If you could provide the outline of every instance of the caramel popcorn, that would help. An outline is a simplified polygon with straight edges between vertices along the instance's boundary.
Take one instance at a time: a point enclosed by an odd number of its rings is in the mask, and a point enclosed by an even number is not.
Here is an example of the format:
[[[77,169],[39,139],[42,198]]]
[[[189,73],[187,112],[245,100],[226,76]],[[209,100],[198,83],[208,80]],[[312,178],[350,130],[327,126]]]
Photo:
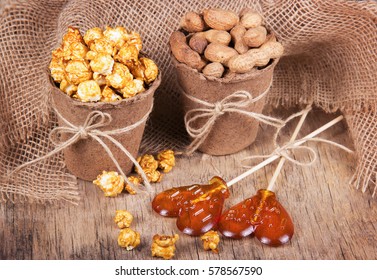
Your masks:
[[[121,100],[121,97],[114,92],[109,86],[105,86],[102,91],[101,95],[101,101],[104,102],[111,102],[119,100]]]
[[[71,59],[83,59],[85,58],[88,51],[88,49],[83,43],[79,42],[74,42],[69,45],[64,45],[63,52],[64,50],[64,57],[66,60]]]
[[[65,79],[61,81],[60,85],[60,89],[68,95],[71,96],[75,94],[77,92],[78,88],[76,85],[70,84],[69,84]]]
[[[166,150],[161,152],[157,155],[157,157],[159,168],[165,173],[166,173],[170,172],[175,165],[175,160],[174,151],[170,150]]]
[[[127,67],[132,68],[133,64],[138,61],[139,52],[135,45],[124,45],[119,51],[115,57],[116,60],[126,65]]]
[[[121,193],[124,187],[124,178],[116,172],[112,171],[108,172],[103,170],[102,174],[98,175],[96,180],[92,181],[95,185],[99,186],[106,196],[114,197]]]
[[[132,97],[141,92],[145,91],[144,84],[143,80],[135,79],[131,81],[125,86],[125,87],[119,90],[122,94],[124,98]]]
[[[148,84],[152,82],[157,78],[158,74],[158,68],[154,61],[148,58],[144,57],[143,57],[139,59],[144,68],[144,81]]]
[[[99,101],[101,98],[101,90],[98,84],[93,80],[88,80],[90,81],[85,81],[79,84],[78,88],[77,89],[77,93],[75,97],[84,102]]]
[[[127,30],[123,27],[115,27],[117,28],[106,27],[106,29],[103,33],[103,34],[113,47],[119,49],[124,45],[127,38],[126,36],[127,32]]]
[[[211,250],[215,253],[218,253],[218,245],[220,241],[220,237],[216,230],[215,232],[212,230],[205,233],[205,234],[201,236],[201,240],[203,241],[203,246],[205,251]]]
[[[77,85],[81,83],[82,82],[90,80],[92,77],[92,72],[90,69],[89,63],[86,61],[81,59],[79,60],[70,60],[67,64],[65,68],[66,75],[67,81],[71,84]]]
[[[111,86],[116,89],[121,89],[127,86],[128,82],[129,84],[133,79],[133,77],[128,68],[124,65],[120,63],[115,63],[113,67],[113,70],[111,74],[106,76],[106,80],[108,85]]]
[[[73,43],[78,42],[83,43],[84,41],[82,36],[80,33],[79,29],[77,28],[72,27],[68,27],[68,31],[67,32],[63,37],[62,42],[63,42],[63,46],[65,45],[69,45]]]
[[[85,58],[85,56],[88,50],[87,46],[84,43],[83,37],[81,36],[80,32],[77,28],[69,27],[67,33],[63,36],[62,45],[64,57],[65,60],[76,59],[81,59]]]
[[[165,236],[163,235],[161,236],[157,234],[153,236],[153,242],[151,248],[153,258],[154,257],[160,257],[166,259],[164,260],[170,259],[174,256],[176,248],[175,245],[176,241],[180,238],[178,234],[174,234],[174,236]]]
[[[93,79],[100,87],[106,85],[107,83],[106,78],[105,80],[105,75],[102,75],[95,72],[94,74],[93,72]]]
[[[140,234],[137,232],[136,232],[129,228],[125,228],[120,231],[118,238],[118,245],[121,247],[126,248],[127,251],[132,250],[140,244]]]
[[[127,178],[129,179],[128,180],[135,185],[139,185],[141,183],[141,179],[140,177],[131,176]],[[125,190],[132,195],[135,195],[136,193],[136,192],[132,187],[131,185],[127,184],[126,183]]]
[[[139,58],[139,54],[142,48],[142,41],[140,35],[135,32],[129,32],[123,27],[107,27],[104,31],[97,27],[88,29],[83,37],[77,28],[69,27],[67,33],[63,36],[61,45],[52,52],[52,59],[49,65],[51,76],[55,82],[60,83],[59,88],[70,96],[78,99],[84,102],[112,102],[126,98],[132,97],[144,91],[146,87],[157,77],[158,73],[157,65],[151,60],[147,58]],[[95,81],[100,88],[101,95],[98,94],[98,87],[91,83],[80,84],[87,81]],[[154,172],[151,176],[158,181],[159,174]]]
[[[93,41],[99,39],[103,37],[103,33],[101,29],[97,27],[89,29],[88,29],[85,34],[83,38],[83,39],[88,46],[90,46]]]
[[[112,73],[113,66],[114,64],[114,60],[111,55],[103,53],[100,53],[91,60],[90,65],[91,68],[93,72],[103,75],[107,75]]]
[[[109,41],[105,40],[107,39],[103,37],[102,38],[96,39],[90,44],[90,50],[93,51],[97,53],[104,53],[108,54],[112,56],[115,54],[115,50]]]
[[[131,213],[125,210],[117,210],[114,219],[114,221],[120,229],[127,228],[129,228],[133,220],[133,217]]]
[[[126,37],[126,43],[129,45],[134,45],[137,49],[139,52],[142,48],[142,42],[141,38],[139,34],[135,32],[130,32],[125,35]]]
[[[65,80],[65,69],[63,62],[63,58],[55,57],[53,55],[53,57],[50,63],[49,67],[51,71],[51,75],[55,82],[59,82],[59,83],[63,80]]]
[[[147,177],[150,183],[151,182],[160,182],[162,178],[162,173],[161,175],[159,171],[157,171],[158,165],[158,163],[153,156],[154,155],[150,155],[146,154],[146,155],[137,158],[137,161],[140,165]],[[140,175],[140,171],[136,168],[136,172]]]

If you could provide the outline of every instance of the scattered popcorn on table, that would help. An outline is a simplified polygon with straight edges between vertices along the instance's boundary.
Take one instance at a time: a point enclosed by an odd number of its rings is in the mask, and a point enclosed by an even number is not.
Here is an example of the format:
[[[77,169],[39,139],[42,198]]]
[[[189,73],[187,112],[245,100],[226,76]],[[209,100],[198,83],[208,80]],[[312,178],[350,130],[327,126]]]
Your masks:
[[[125,210],[116,210],[116,215],[115,213],[114,221],[120,229],[127,228],[129,228],[133,220],[133,217],[131,213]]]
[[[132,250],[140,244],[140,234],[137,232],[136,232],[129,228],[125,228],[120,231],[118,238],[118,245],[121,247],[126,248],[127,251]]]
[[[102,174],[98,175],[96,180],[92,181],[95,185],[99,186],[106,196],[114,197],[121,193],[124,188],[124,178],[116,172],[112,171],[106,172],[108,171],[103,171]]]
[[[137,186],[138,185],[141,183],[141,179],[140,177],[130,176],[129,175],[128,179],[130,182]],[[136,190],[133,189],[131,185],[127,184],[126,183],[125,189],[129,194],[134,195],[137,193]]]
[[[90,81],[85,81],[79,84],[77,91],[76,97],[80,100],[84,102],[97,101],[101,99],[101,90],[98,84],[93,80],[88,80]]]
[[[218,245],[220,241],[220,237],[217,231],[210,230],[200,237],[203,242],[203,246],[205,251],[212,250],[214,253],[218,253]]]
[[[170,150],[166,150],[161,152],[157,155],[158,164],[159,168],[165,173],[166,173],[170,172],[175,165],[175,160],[174,151]]]
[[[146,154],[141,157],[137,157],[137,161],[146,175],[150,183],[151,182],[160,182],[162,178],[162,174],[158,171],[157,172],[158,164],[158,160],[157,162],[153,156],[153,155]],[[140,175],[140,170],[136,169],[135,167],[135,171]]]
[[[146,90],[151,82],[157,78],[158,72],[158,67],[151,59],[143,57],[139,58],[139,54],[142,48],[142,41],[139,34],[132,31],[128,31],[123,27],[118,26],[114,28],[108,27],[103,30],[97,27],[89,29],[82,36],[77,28],[69,27],[67,32],[63,37],[61,45],[52,52],[52,59],[49,66],[51,75],[55,82],[60,84],[60,89],[70,96],[74,97],[84,102],[112,102],[126,98],[130,98]],[[95,81],[101,88],[101,95],[98,99],[98,88],[94,87],[96,92],[90,94],[85,91],[84,96],[90,95],[90,98],[80,98],[83,94],[81,86],[80,93],[75,93],[79,90],[77,86],[85,81]]]
[[[157,234],[153,236],[153,242],[151,248],[153,258],[154,257],[160,257],[165,259],[166,260],[170,259],[174,256],[176,248],[175,245],[176,241],[180,238],[178,234],[174,234],[174,236],[165,236],[163,235],[161,236]]]

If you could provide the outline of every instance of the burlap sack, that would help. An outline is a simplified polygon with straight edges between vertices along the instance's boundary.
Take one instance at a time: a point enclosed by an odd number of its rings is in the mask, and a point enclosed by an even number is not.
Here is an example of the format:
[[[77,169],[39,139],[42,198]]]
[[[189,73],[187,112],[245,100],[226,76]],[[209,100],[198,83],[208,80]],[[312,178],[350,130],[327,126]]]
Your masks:
[[[53,108],[59,112],[66,120],[77,127],[83,126],[90,112],[97,111],[108,114],[113,118],[110,124],[100,128],[101,131],[112,131],[130,126],[136,123],[149,113],[153,105],[153,96],[161,81],[161,73],[157,78],[153,83],[148,90],[131,98],[123,99],[117,102],[109,103],[100,102],[94,103],[90,102],[86,103],[72,99],[56,87],[53,87],[52,93],[53,101]],[[94,139],[89,137],[81,140],[63,150],[65,162],[66,166],[71,173],[80,179],[93,181],[103,170],[117,170],[116,166],[99,142]],[[137,157],[146,121],[146,120],[139,125],[128,132],[115,134],[110,136],[120,143],[135,158]],[[129,173],[132,169],[133,165],[132,161],[117,147],[113,143],[106,139],[101,139],[108,147],[125,174]],[[66,127],[67,123],[58,116],[58,125],[62,127]],[[73,135],[62,135],[64,142]]]
[[[205,1],[193,0],[184,1],[146,0],[137,1],[121,0],[98,1],[84,0],[39,0],[19,1],[1,0],[0,17],[0,191],[4,199],[22,197],[43,200],[77,200],[77,189],[74,178],[64,167],[62,154],[23,170],[18,176],[8,180],[6,174],[21,163],[45,154],[53,148],[48,139],[49,132],[57,123],[49,105],[49,77],[44,71],[51,57],[51,51],[57,47],[68,26],[77,26],[83,32],[93,26],[122,25],[140,32],[144,41],[143,50],[155,60],[164,74],[164,79],[156,94],[154,115],[141,145],[151,151],[165,147],[182,148],[187,143],[179,103],[179,90],[170,60],[168,42],[169,34],[178,29],[180,17],[187,11],[201,11],[206,7],[222,7],[238,12],[245,7],[254,8],[263,15],[268,29],[275,33],[278,39],[284,46],[286,53],[275,68],[273,85],[266,102],[275,106],[293,106],[297,104],[314,104],[329,112],[340,110],[345,115],[358,157],[354,185],[364,191],[376,189],[377,179],[377,84],[377,3],[373,1],[291,0],[259,0],[231,1],[209,0]]]
[[[240,74],[230,77],[218,78],[208,77],[182,63],[179,63],[173,56],[172,60],[176,70],[177,79],[182,92],[183,105],[185,114],[190,110],[207,107],[188,98],[187,95],[189,95],[212,104],[220,101],[234,93],[240,91],[248,91],[254,99],[263,93],[264,97],[246,107],[241,109],[249,112],[262,113],[267,95],[266,91],[268,91],[272,82],[273,72],[278,60],[275,60],[265,68],[245,74]],[[208,135],[198,149],[203,152],[212,155],[225,155],[235,153],[245,148],[254,142],[258,132],[259,122],[255,119],[239,113],[231,112],[227,112],[217,118]],[[208,119],[207,117],[194,122],[194,128],[201,128]]]

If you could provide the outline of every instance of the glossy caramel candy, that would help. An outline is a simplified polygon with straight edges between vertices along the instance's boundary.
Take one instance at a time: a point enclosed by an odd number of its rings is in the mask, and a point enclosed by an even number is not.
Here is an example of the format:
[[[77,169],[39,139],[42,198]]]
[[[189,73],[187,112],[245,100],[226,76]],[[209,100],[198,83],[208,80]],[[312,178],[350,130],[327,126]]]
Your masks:
[[[264,189],[259,190],[255,196],[251,197],[232,207],[222,215],[218,224],[219,231],[225,236],[230,238],[239,239],[254,234],[256,238],[266,245],[273,246],[279,246],[288,242],[292,237],[294,233],[294,225],[288,213],[280,203],[276,199],[275,193]]]
[[[225,199],[229,197],[229,191],[224,181],[219,177],[213,177],[210,181],[208,185],[196,185],[173,188],[163,192],[157,195],[152,202],[152,208],[158,213],[163,216],[172,217],[177,217],[177,226],[183,233],[194,236],[199,236],[212,229],[216,226],[220,218]]]

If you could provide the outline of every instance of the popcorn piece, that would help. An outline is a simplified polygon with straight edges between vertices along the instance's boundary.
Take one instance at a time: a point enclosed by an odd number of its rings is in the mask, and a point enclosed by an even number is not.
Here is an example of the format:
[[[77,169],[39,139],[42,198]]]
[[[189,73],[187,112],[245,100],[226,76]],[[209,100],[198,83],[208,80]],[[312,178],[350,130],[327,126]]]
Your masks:
[[[112,171],[108,172],[103,170],[102,174],[98,175],[96,180],[92,181],[95,185],[99,186],[106,196],[114,197],[121,193],[124,187],[124,178],[116,172]]]
[[[108,54],[112,56],[114,55],[116,50],[113,47],[109,41],[108,42],[105,38],[101,38],[99,39],[95,39],[90,45],[90,50],[95,52],[98,53],[104,53]]]
[[[163,172],[166,173],[170,172],[175,165],[175,160],[174,151],[170,150],[166,150],[161,152],[157,155],[157,159],[159,163],[159,168],[162,169]]]
[[[128,67],[132,68],[133,64],[137,61],[138,61],[139,52],[135,45],[124,45],[119,51],[115,57],[116,60],[124,64]]]
[[[118,238],[118,245],[121,247],[126,248],[127,252],[128,251],[132,250],[140,244],[140,234],[137,232],[136,232],[129,228],[125,228],[120,231]]]
[[[215,253],[218,253],[218,245],[220,241],[220,237],[216,230],[215,232],[212,230],[205,233],[205,234],[201,236],[201,240],[203,241],[203,246],[205,251],[211,250]]]
[[[69,45],[64,45],[63,52],[64,50],[64,59],[67,60],[79,59],[83,59],[85,58],[88,51],[88,50],[87,46],[80,42],[74,42]]]
[[[132,97],[141,92],[145,91],[144,84],[143,80],[135,79],[130,82],[123,88],[119,90],[123,95],[124,98],[127,98]]]
[[[65,80],[65,73],[63,61],[63,58],[54,57],[54,55],[50,63],[49,68],[51,72],[51,75],[54,80],[54,81],[59,83],[63,80]]]
[[[93,59],[90,63],[90,66],[93,72],[95,72],[99,74],[106,75],[111,74],[113,67],[114,63],[114,59],[111,56],[111,55],[105,53],[101,53],[96,56]]]
[[[137,33],[132,31],[133,32],[130,32],[125,35],[126,39],[127,46],[128,45],[134,45],[138,51],[141,51],[142,47],[142,40],[140,36],[141,35]]]
[[[139,177],[132,176],[128,177],[128,180],[135,185],[139,185],[141,182],[141,178]],[[136,193],[136,192],[130,185],[126,184],[125,189],[126,191],[132,195],[135,195]]]
[[[123,27],[115,27],[117,28],[106,27],[106,29],[103,33],[103,34],[108,41],[109,41],[112,46],[118,49],[119,49],[124,45],[127,38],[126,36],[127,32],[127,30]]]
[[[65,68],[66,75],[67,81],[71,84],[77,85],[81,83],[82,82],[90,80],[92,77],[92,72],[90,69],[89,63],[87,61],[83,60],[79,59],[81,60],[72,60],[68,62]]]
[[[107,84],[105,77],[106,76],[97,73],[93,73],[93,79],[99,86],[103,86]]]
[[[91,81],[85,81],[79,84],[77,91],[77,98],[84,102],[100,101],[101,97],[101,90],[99,86],[94,80],[89,80]]]
[[[129,228],[133,220],[133,217],[131,213],[125,210],[117,210],[114,219],[114,221],[120,229]]]
[[[68,95],[71,96],[75,94],[77,92],[78,88],[76,85],[70,84],[69,84],[65,79],[61,81],[60,85],[60,89]]]
[[[101,29],[102,28],[96,27],[94,28],[88,29],[85,34],[83,38],[83,39],[88,46],[90,46],[93,41],[99,39],[103,37],[103,33]]]
[[[144,67],[139,60],[138,60],[133,63],[133,64],[128,66],[131,72],[135,79],[138,79],[144,81],[144,73],[145,69]]]
[[[140,58],[140,60],[141,63],[144,67],[144,81],[148,84],[152,82],[157,78],[158,74],[158,68],[154,61],[148,58],[144,57]]]
[[[88,49],[84,42],[83,38],[80,33],[79,29],[71,27],[69,27],[67,33],[63,36],[62,43],[62,47],[64,55],[64,59],[68,60],[75,59],[83,59],[88,51]]]
[[[80,33],[79,29],[74,27],[68,27],[68,30],[66,34],[64,35],[62,40],[63,46],[66,45],[70,45],[75,42],[84,43],[84,41],[82,36]]]
[[[164,260],[170,259],[174,256],[176,248],[175,245],[176,242],[179,238],[178,234],[174,234],[174,236],[165,236],[163,235],[161,236],[157,234],[153,236],[153,242],[151,248],[153,258],[154,257],[160,257],[166,259]]]
[[[114,87],[112,88],[119,89],[123,88],[128,85],[127,84],[133,80],[133,77],[128,68],[124,65],[120,63],[115,63],[113,67],[113,70],[111,74],[106,76],[106,80],[108,85]]]
[[[160,182],[162,178],[162,174],[158,171],[157,172],[158,164],[158,163],[153,156],[154,155],[150,155],[146,154],[146,155],[137,158],[137,160],[147,177],[150,183],[151,182]],[[135,169],[135,170],[140,176],[141,172],[136,168]]]
[[[91,60],[95,59],[98,54],[97,52],[93,51],[92,52],[91,50],[87,52],[85,58],[87,60]]]
[[[123,99],[113,91],[110,87],[106,86],[105,86],[102,91],[102,95],[101,100],[103,102],[111,102]]]

